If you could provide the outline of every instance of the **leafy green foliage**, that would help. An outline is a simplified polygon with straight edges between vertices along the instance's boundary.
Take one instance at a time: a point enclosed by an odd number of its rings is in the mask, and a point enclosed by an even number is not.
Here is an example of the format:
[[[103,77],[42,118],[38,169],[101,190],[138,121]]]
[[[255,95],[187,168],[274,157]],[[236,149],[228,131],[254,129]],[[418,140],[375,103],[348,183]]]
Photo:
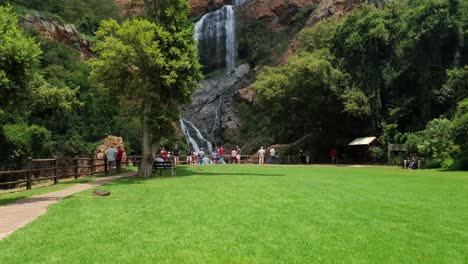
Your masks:
[[[33,38],[26,37],[23,31],[18,26],[17,18],[12,12],[11,7],[0,6],[0,32],[2,32],[0,39],[0,108],[3,108],[3,111],[12,111],[19,108],[23,103],[24,98],[27,97],[29,92],[28,87],[29,82],[34,78],[33,73],[39,62],[39,57],[42,52],[39,47],[39,45],[35,43]]]
[[[452,157],[459,151],[451,138],[440,138],[434,131],[438,129],[450,129],[451,121],[434,121],[422,132],[412,135],[403,133],[422,130],[430,120],[441,117],[451,118],[457,102],[467,97],[467,72],[463,53],[468,46],[468,42],[464,41],[467,25],[466,21],[467,5],[456,0],[392,1],[382,8],[371,5],[364,5],[341,20],[333,18],[321,21],[314,26],[303,29],[297,36],[299,50],[296,57],[292,57],[286,65],[266,69],[252,87],[256,93],[259,111],[269,110],[273,112],[272,125],[281,127],[273,142],[293,142],[308,134],[313,134],[309,141],[312,146],[325,149],[345,144],[357,136],[382,134],[381,143],[404,143],[407,135],[413,141],[415,150],[421,150],[423,155],[443,160]],[[304,65],[314,65],[321,60],[320,65],[329,65],[316,75]],[[330,80],[331,72],[339,73],[340,79]],[[440,145],[435,144],[432,140],[440,140]],[[315,144],[314,139],[321,138],[320,142]],[[309,103],[300,105],[301,100]]]
[[[11,161],[15,161],[21,163],[24,159],[25,156],[34,156],[36,157],[42,154],[44,150],[50,142],[51,136],[50,132],[46,129],[42,127],[35,125],[30,126],[23,124],[8,124],[3,126],[3,132],[5,139],[5,145],[7,149],[11,149],[12,151],[8,153],[9,156],[5,158]]]
[[[91,72],[90,77],[96,85],[101,94],[133,102],[127,105],[128,109],[135,109],[142,121],[142,153],[144,157],[140,171],[140,176],[149,177],[153,162],[152,153],[164,136],[169,137],[174,134],[173,121],[179,118],[178,113],[179,104],[188,102],[192,92],[197,86],[202,77],[198,60],[192,27],[175,27],[171,24],[162,26],[143,19],[133,19],[120,24],[114,20],[104,21],[96,34],[97,42],[94,49],[99,56],[90,60]],[[174,21],[178,21],[184,14],[174,14]],[[168,8],[166,15],[173,14]]]
[[[453,127],[451,121],[447,119],[439,118],[441,119],[435,119],[428,123],[425,130],[408,134],[407,144],[409,149],[415,151],[428,160],[443,160],[455,157],[460,151],[460,147],[455,144],[452,132]]]

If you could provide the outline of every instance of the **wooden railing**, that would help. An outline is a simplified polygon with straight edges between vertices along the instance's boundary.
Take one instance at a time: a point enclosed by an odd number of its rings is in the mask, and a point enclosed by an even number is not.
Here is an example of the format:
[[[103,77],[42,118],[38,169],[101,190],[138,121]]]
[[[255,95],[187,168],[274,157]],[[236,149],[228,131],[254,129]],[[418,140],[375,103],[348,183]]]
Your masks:
[[[69,178],[73,177],[77,179],[81,176],[90,176],[101,173],[108,174],[108,164],[106,158],[82,158],[76,157],[73,158],[34,159],[28,158],[25,169],[20,170],[0,171],[0,189],[8,189],[20,187],[22,184],[26,183],[26,189],[31,190],[34,182],[53,180],[53,185],[58,184],[60,179]],[[128,158],[122,162],[122,168],[124,168],[130,163]]]

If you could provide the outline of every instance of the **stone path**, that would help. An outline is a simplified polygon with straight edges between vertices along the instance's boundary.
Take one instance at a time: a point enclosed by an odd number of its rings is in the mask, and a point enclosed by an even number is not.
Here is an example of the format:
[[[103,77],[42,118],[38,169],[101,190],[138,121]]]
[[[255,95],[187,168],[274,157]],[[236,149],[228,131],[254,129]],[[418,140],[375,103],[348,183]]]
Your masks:
[[[49,205],[56,203],[63,198],[70,195],[99,186],[113,180],[128,177],[135,176],[137,172],[129,172],[118,175],[103,178],[90,182],[76,185],[66,189],[35,196],[19,200],[14,203],[3,206],[0,206],[0,241],[20,228],[23,227],[45,213]]]

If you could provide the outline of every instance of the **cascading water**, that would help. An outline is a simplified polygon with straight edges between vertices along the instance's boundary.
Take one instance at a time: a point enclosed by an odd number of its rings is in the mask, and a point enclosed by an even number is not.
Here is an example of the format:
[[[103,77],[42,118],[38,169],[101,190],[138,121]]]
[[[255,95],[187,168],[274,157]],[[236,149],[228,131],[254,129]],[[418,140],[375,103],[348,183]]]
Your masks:
[[[195,24],[195,29],[194,36],[198,42],[199,58],[205,73],[220,69],[224,69],[226,78],[231,74],[235,75],[237,59],[236,28],[236,20],[234,6],[244,4],[246,0],[232,0],[232,5],[226,5],[219,9],[206,14]],[[186,111],[185,115],[180,119],[180,126],[188,142],[194,151],[199,151],[201,147],[206,148],[206,153],[211,153],[212,149],[212,144],[210,140],[215,141],[214,131],[219,127],[222,104],[224,99],[221,95],[223,91],[229,90],[229,87],[220,84],[213,87],[212,82],[208,86],[216,91],[210,90],[208,96],[206,92],[200,96],[200,92],[194,95],[196,98],[205,97],[209,100],[203,104],[205,106],[194,111],[193,109]],[[190,122],[189,120],[199,119],[197,112],[203,112],[202,116],[206,116],[206,113],[210,113],[209,119],[204,119],[204,123],[198,122]],[[216,106],[212,110],[210,104],[216,102]],[[198,123],[199,129],[193,124]],[[235,82],[227,81],[233,84]],[[207,125],[211,123],[214,125]]]
[[[235,13],[232,5],[226,5],[221,8],[205,15],[195,24],[195,38],[197,39],[200,59],[201,64],[204,66],[205,71],[210,71],[214,69],[226,68],[226,73],[230,73],[235,67],[237,58],[237,54],[235,30]]]

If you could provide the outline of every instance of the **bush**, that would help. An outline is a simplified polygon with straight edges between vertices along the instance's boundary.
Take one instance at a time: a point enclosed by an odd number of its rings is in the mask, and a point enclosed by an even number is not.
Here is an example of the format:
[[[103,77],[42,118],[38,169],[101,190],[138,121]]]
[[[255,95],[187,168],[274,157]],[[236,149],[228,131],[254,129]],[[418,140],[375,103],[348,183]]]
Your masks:
[[[430,159],[432,160],[427,160],[424,167],[429,169],[436,168],[441,168],[442,166],[443,160],[441,159]]]
[[[443,118],[439,119],[434,119],[427,124],[425,130],[414,133],[407,134],[407,143],[409,151],[413,152],[414,151],[418,152],[421,156],[429,160],[440,161],[441,164],[443,160],[455,157],[459,153],[460,147],[455,144],[452,132],[452,124],[450,120]]]
[[[452,168],[452,167],[454,163],[454,159],[448,158],[449,159],[445,159],[441,164],[441,167],[445,169]]]
[[[400,154],[390,157],[389,161],[389,165],[396,166],[402,166],[404,162],[405,158],[406,160],[405,154]]]
[[[372,146],[374,147],[370,147],[369,152],[370,150],[370,155],[373,159],[376,162],[381,160],[384,155],[384,151],[381,147],[377,146]]]

